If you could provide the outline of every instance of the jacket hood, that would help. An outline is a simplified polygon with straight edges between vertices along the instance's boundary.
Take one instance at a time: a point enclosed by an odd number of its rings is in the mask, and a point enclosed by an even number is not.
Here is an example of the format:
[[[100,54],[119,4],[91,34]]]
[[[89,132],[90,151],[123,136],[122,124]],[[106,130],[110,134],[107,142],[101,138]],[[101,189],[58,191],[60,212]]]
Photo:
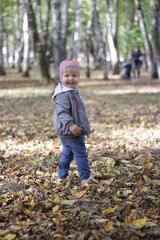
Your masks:
[[[65,86],[59,82],[55,89],[54,94],[52,96],[52,101],[54,101],[54,98],[60,93],[75,90],[73,89],[78,89],[76,88],[69,88]]]

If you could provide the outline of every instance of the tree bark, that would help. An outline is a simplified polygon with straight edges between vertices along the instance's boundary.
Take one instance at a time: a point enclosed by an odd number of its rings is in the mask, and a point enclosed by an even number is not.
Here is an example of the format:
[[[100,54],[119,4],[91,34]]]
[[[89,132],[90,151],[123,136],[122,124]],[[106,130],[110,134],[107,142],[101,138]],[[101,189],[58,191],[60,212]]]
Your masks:
[[[87,23],[86,37],[85,38],[84,43],[83,47],[84,45],[85,59],[85,74],[87,78],[90,78],[91,74],[90,69],[90,51],[89,42],[91,39],[91,37],[93,33],[92,29],[93,23],[93,10],[91,16],[89,19]]]
[[[2,53],[3,47],[4,34],[3,21],[3,17],[1,11],[0,13],[0,73],[1,77],[3,75],[5,75],[4,65],[3,58],[3,51]]]
[[[116,44],[115,44],[117,40],[115,39],[116,35],[116,32],[114,32],[114,36],[113,33],[110,13],[109,10],[109,1],[107,0],[105,1],[106,11],[106,21],[108,32],[108,41],[110,53],[111,63],[112,70],[113,74],[119,74],[119,67],[118,50],[116,48]],[[114,30],[115,31],[116,31],[116,25],[115,23]],[[117,12],[118,14],[118,9]],[[117,3],[118,5],[118,2]],[[116,13],[115,14],[116,16]]]
[[[45,82],[49,82],[50,78],[49,70],[47,60],[46,62],[45,50],[40,40],[40,37],[37,30],[37,25],[33,9],[32,5],[32,1],[30,0],[24,0],[24,1],[28,16],[28,20],[30,31],[31,29],[31,33],[34,49],[34,53],[38,62],[38,64],[40,75],[40,81],[41,83]]]
[[[155,4],[153,12],[152,25],[152,38],[154,54],[156,59],[156,64],[158,76],[159,81],[160,79],[160,41],[159,24],[160,8],[160,4],[159,0],[155,0]]]
[[[93,18],[94,24],[93,22],[94,28],[94,33],[96,37],[97,43],[96,43],[98,47],[98,53],[97,57],[102,60],[103,71],[104,75],[104,79],[107,80],[108,78],[107,64],[106,57],[106,53],[105,44],[103,40],[101,29],[100,23],[99,20],[99,8],[97,0],[94,0],[93,3]]]
[[[146,58],[148,67],[149,73],[150,78],[154,78],[157,77],[157,74],[155,66],[153,62],[153,52],[152,47],[150,41],[148,37],[148,35],[146,27],[144,20],[143,12],[141,7],[140,0],[134,0],[137,11],[138,16],[139,20],[140,27],[142,34],[144,42],[146,54]]]
[[[17,23],[19,32],[18,38],[19,46],[18,52],[19,56],[18,61],[18,71],[21,72],[22,72],[22,68],[23,56],[23,50],[24,46],[23,37],[23,17],[24,7],[23,0],[19,0],[19,10],[18,8],[19,12],[16,14],[19,15],[18,20],[17,19],[18,25]]]
[[[26,11],[24,11],[23,16],[23,40],[24,44],[23,51],[23,55],[22,70],[22,74],[24,77],[28,77],[29,75],[29,40],[28,25],[28,16]]]
[[[112,24],[113,28],[112,26],[113,31],[112,29],[113,37],[114,41],[116,49],[117,49],[117,40],[118,26],[118,6],[119,0],[114,0],[114,10],[113,25]]]
[[[55,72],[54,81],[56,85],[59,81],[59,66],[61,59],[61,50],[62,46],[60,46],[61,44],[61,13],[60,9],[61,5],[60,0],[52,0],[52,12],[53,20],[52,18],[53,24],[53,40],[54,58],[54,64]]]
[[[74,40],[73,43],[73,58],[76,59],[77,59],[78,54],[80,51],[80,41],[81,25],[81,18],[82,4],[82,0],[77,0],[76,3],[76,7],[75,22],[74,36],[73,39]]]
[[[61,60],[63,60],[67,58],[66,43],[67,45],[67,36],[68,20],[68,12],[69,4],[69,0],[63,0],[62,3],[62,8],[61,23],[61,50],[60,48],[61,54]]]
[[[12,48],[13,46],[12,51],[12,66],[11,66],[14,70],[15,66],[15,58],[16,44],[16,28],[15,19],[14,15],[15,17],[15,13],[12,9],[11,16],[12,14],[12,31],[13,39],[13,43]]]

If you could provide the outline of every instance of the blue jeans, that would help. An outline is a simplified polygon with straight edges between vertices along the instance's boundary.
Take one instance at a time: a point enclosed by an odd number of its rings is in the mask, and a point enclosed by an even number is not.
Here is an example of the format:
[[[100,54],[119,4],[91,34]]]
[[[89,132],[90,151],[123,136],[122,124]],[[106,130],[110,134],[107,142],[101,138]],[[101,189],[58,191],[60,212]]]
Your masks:
[[[70,164],[75,156],[78,172],[81,180],[88,179],[90,176],[90,170],[88,160],[88,158],[85,145],[85,139],[84,135],[80,135],[82,136],[66,138],[61,138],[61,142],[63,147],[62,152],[61,158],[60,158],[58,174],[58,178],[62,179],[67,177],[68,176],[68,172],[70,165]]]

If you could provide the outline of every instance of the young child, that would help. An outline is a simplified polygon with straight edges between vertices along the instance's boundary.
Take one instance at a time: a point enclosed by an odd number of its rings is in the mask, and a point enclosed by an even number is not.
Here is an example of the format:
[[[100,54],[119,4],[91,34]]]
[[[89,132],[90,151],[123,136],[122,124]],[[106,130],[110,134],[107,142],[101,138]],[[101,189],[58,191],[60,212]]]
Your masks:
[[[60,81],[55,90],[54,94],[52,98],[55,103],[54,120],[54,126],[55,132],[59,135],[62,145],[62,153],[59,164],[58,177],[59,180],[64,179],[68,176],[68,172],[70,164],[74,157],[75,157],[78,170],[79,176],[81,180],[86,180],[86,183],[90,181],[94,178],[92,174],[91,176],[85,144],[85,135],[89,135],[91,133],[87,115],[86,114],[83,102],[78,90],[76,87],[79,83],[80,71],[79,65],[76,61],[69,59],[61,62],[59,68],[59,73]]]
[[[131,70],[132,68],[130,59],[127,59],[127,61],[123,63],[122,67],[121,76],[122,79],[130,80],[131,78]]]

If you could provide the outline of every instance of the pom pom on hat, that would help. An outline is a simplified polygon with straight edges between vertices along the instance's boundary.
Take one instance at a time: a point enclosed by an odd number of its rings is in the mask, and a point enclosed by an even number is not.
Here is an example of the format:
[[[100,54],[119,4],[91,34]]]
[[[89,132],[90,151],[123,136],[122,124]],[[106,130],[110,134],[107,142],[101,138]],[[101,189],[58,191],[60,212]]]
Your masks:
[[[59,73],[60,81],[61,81],[63,70],[67,67],[71,66],[77,68],[79,74],[80,69],[79,65],[77,61],[70,59],[68,59],[63,61],[60,63],[59,69]]]

